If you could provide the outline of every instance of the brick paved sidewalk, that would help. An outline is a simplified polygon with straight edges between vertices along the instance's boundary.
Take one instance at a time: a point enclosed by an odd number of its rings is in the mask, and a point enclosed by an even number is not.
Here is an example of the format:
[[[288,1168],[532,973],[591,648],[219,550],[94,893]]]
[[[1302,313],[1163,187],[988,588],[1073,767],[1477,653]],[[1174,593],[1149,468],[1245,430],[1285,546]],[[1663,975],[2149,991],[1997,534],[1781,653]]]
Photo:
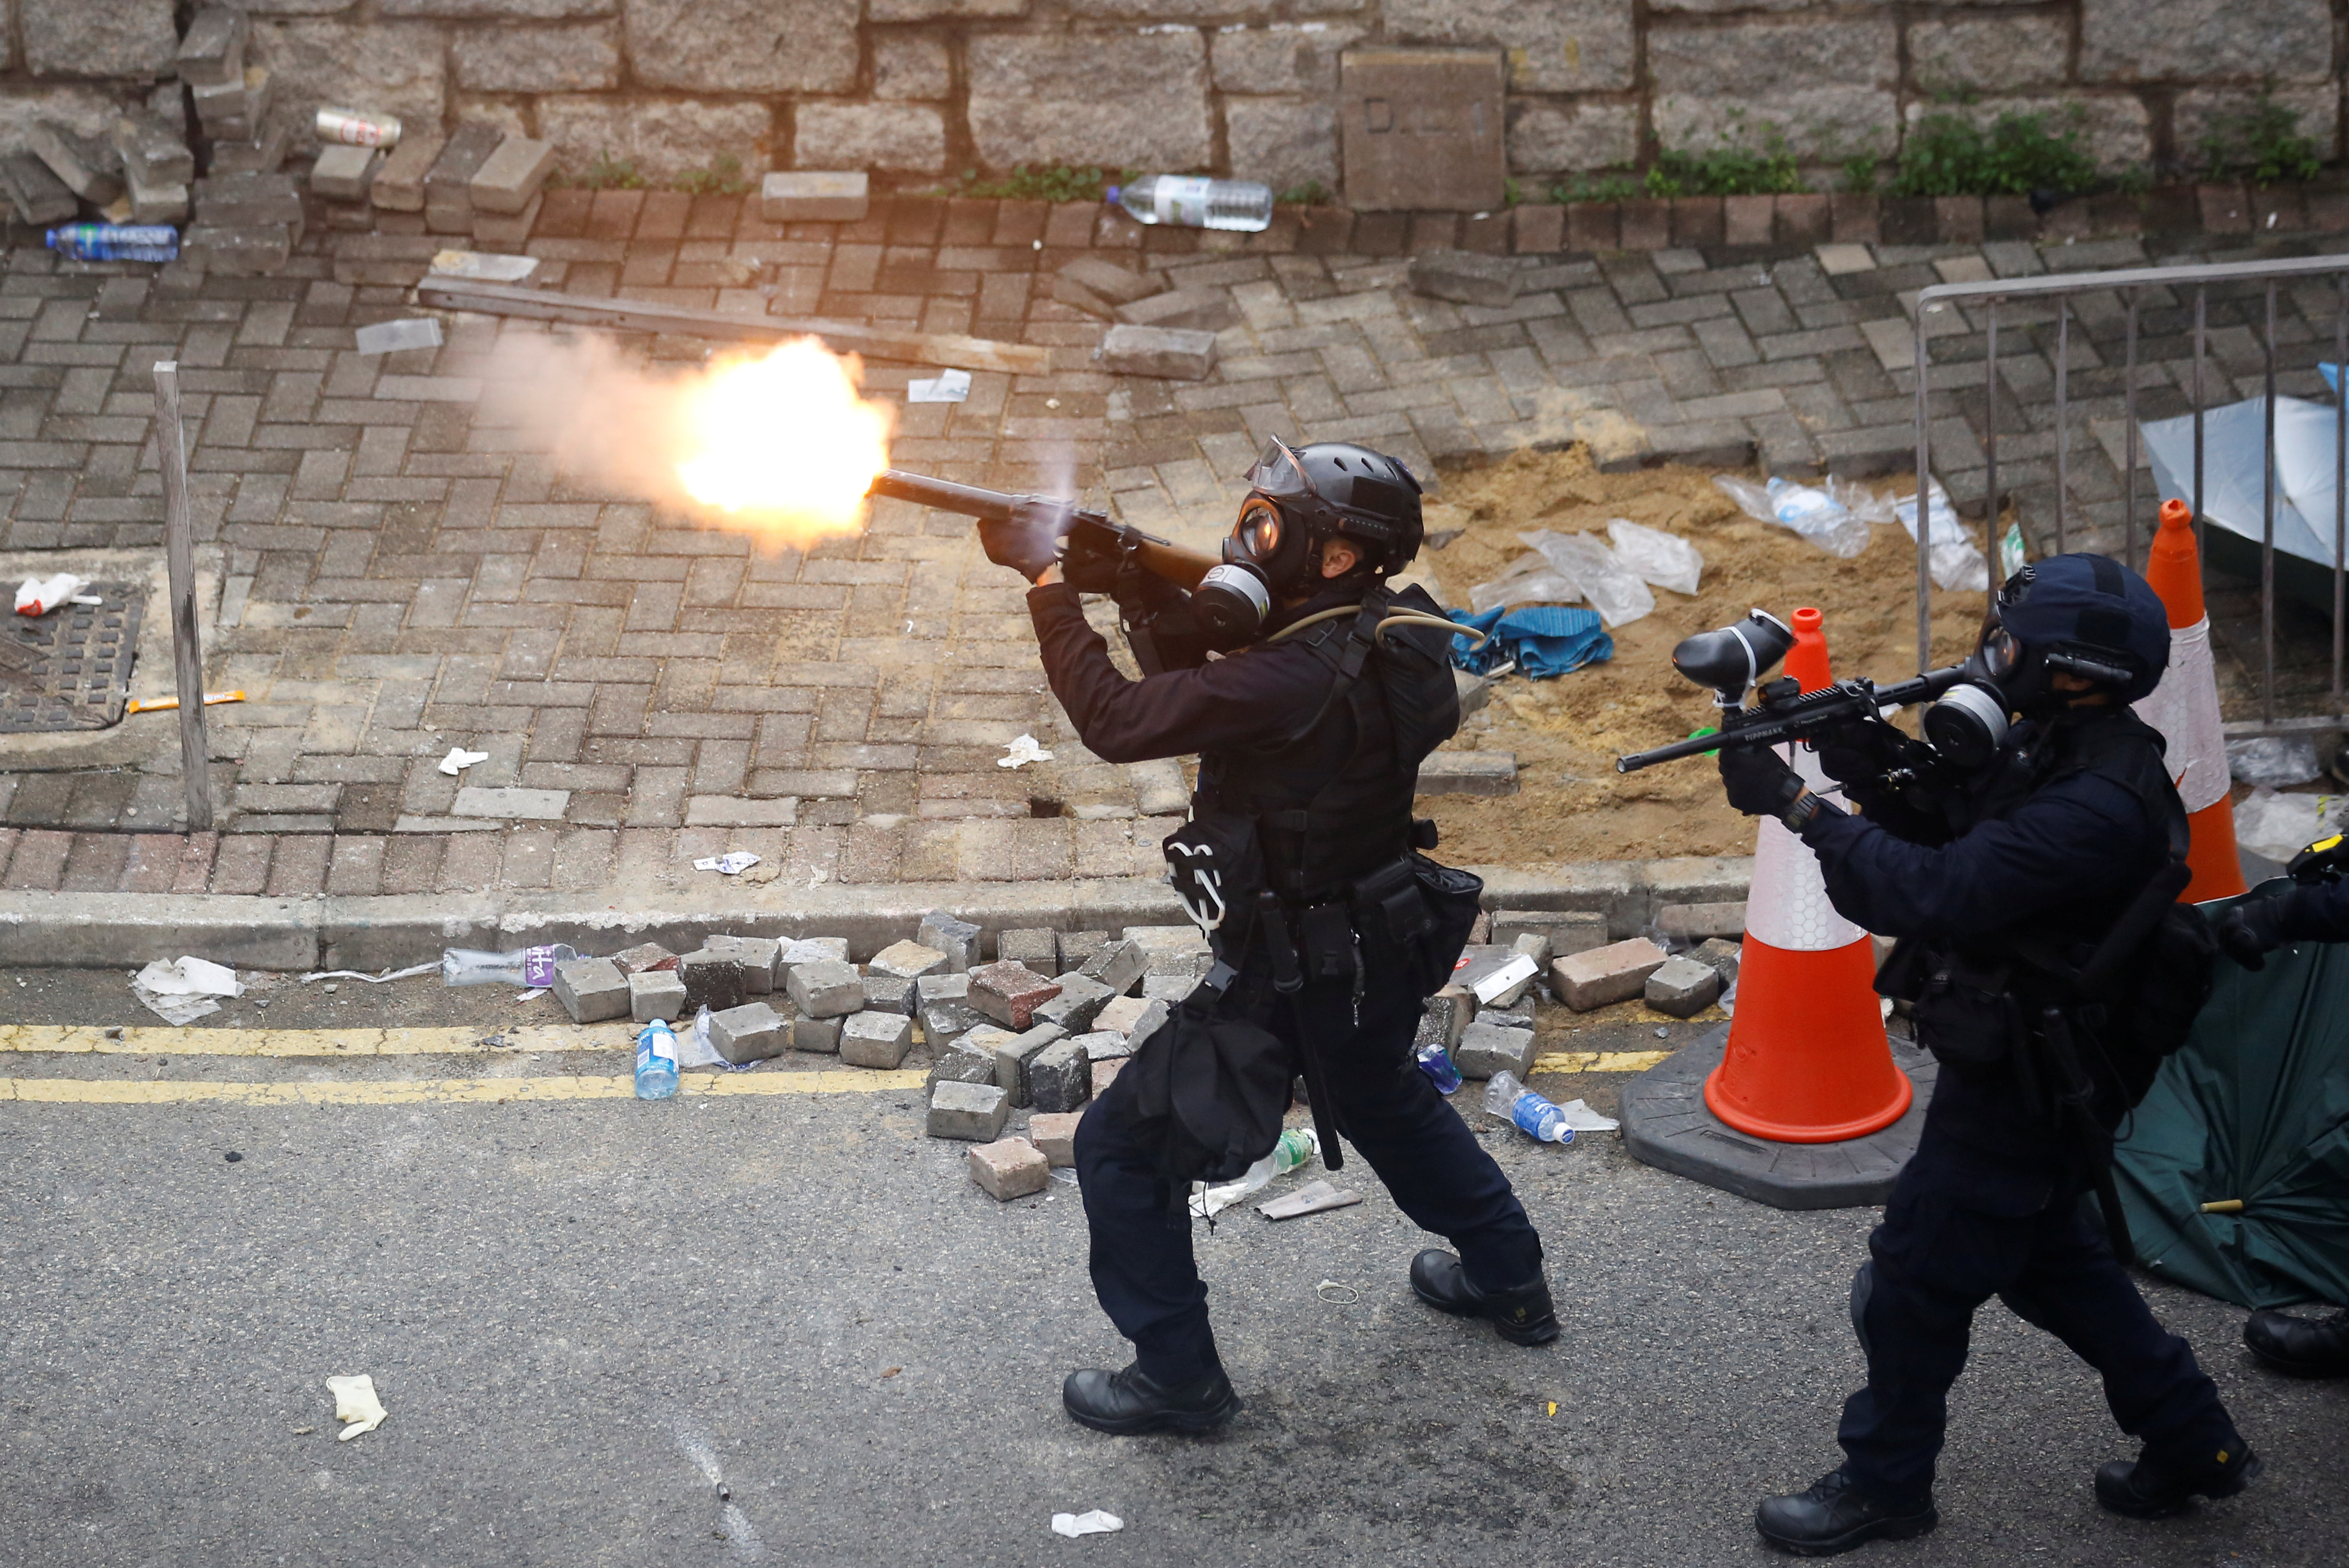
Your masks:
[[[224,552],[226,586],[207,685],[243,686],[252,701],[211,711],[222,834],[191,840],[129,830],[171,823],[181,795],[169,718],[142,765],[0,774],[0,880],[8,888],[281,893],[684,887],[691,856],[749,848],[798,885],[1148,877],[1180,787],[1167,768],[1112,768],[1077,747],[1040,679],[1015,580],[983,562],[963,521],[885,504],[864,537],[773,556],[629,499],[581,488],[476,414],[486,353],[498,334],[543,328],[463,318],[440,349],[359,356],[351,329],[412,312],[395,285],[340,283],[319,235],[284,278],[202,281],[60,268],[46,252],[12,251],[0,287],[0,548],[157,547],[161,507],[150,437],[150,363],[176,356],[187,392],[198,534]],[[988,204],[984,234],[945,202],[903,202],[861,225],[769,229],[723,200],[605,192],[532,242],[546,285],[712,308],[905,323],[1051,346],[1055,368],[1040,377],[976,374],[969,402],[905,408],[894,461],[1015,489],[1073,482],[1140,525],[1202,541],[1227,526],[1238,476],[1267,434],[1361,439],[1426,470],[1524,445],[1587,440],[1612,466],[1661,459],[1873,475],[1912,462],[1908,304],[1927,283],[2146,263],[2143,242],[1832,247],[1795,254],[1718,249],[1524,259],[1526,291],[1506,311],[1456,306],[1412,295],[1400,260],[1298,253],[1138,253],[1141,232],[1080,210]],[[1217,375],[1199,385],[1114,378],[1088,366],[1101,325],[1048,297],[1050,270],[1102,241],[1124,259],[1233,299]],[[2074,542],[2111,531],[2119,513],[2119,311],[2088,304],[2072,331]],[[2052,518],[2051,335],[2009,319],[2002,341],[2002,474],[2036,532]],[[1962,503],[1982,497],[1979,324],[1938,337],[1936,469]],[[2168,309],[2146,312],[2138,372],[2144,418],[2183,411],[2190,340]],[[2210,401],[2254,394],[2261,362],[2244,303],[2213,299]],[[2284,389],[2311,394],[2330,292],[2287,298]],[[1010,771],[994,762],[1023,731],[1056,751],[1055,762]],[[452,744],[491,754],[460,780],[435,769]],[[899,397],[912,368],[873,365],[868,385]],[[699,343],[639,339],[636,353],[698,358]]]

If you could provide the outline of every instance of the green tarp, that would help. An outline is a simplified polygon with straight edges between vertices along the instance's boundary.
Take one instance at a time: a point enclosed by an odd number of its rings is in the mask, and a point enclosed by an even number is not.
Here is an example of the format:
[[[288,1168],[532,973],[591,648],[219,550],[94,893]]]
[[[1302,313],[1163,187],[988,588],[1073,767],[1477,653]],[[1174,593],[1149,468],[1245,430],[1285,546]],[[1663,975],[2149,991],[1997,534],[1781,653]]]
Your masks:
[[[2139,1258],[2158,1275],[2250,1308],[2349,1300],[2349,944],[2303,944],[2270,954],[2264,969],[2253,974],[2220,957],[2215,993],[2185,1047],[2164,1065],[2149,1094],[2126,1124],[2117,1159],[2117,1181]],[[2205,1202],[2241,1200],[2240,1213],[2204,1213]],[[2214,915],[2234,901],[2202,906]]]

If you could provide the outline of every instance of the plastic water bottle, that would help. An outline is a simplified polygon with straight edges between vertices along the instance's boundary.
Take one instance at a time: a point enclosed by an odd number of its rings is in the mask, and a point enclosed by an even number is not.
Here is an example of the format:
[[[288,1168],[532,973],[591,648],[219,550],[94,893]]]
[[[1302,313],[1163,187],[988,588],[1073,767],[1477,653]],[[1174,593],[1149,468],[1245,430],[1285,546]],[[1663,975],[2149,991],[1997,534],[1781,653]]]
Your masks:
[[[1506,1116],[1519,1129],[1537,1140],[1563,1144],[1572,1142],[1575,1134],[1560,1107],[1526,1088],[1506,1069],[1489,1079],[1483,1105],[1488,1115]]]
[[[1210,1217],[1268,1185],[1275,1177],[1299,1169],[1318,1153],[1318,1138],[1311,1130],[1291,1129],[1284,1130],[1271,1151],[1252,1165],[1238,1180],[1211,1188],[1195,1186],[1191,1205],[1195,1217]]]
[[[499,953],[478,950],[445,949],[440,966],[446,986],[505,984],[532,987],[552,986],[556,965],[578,957],[576,951],[567,944],[552,944]]]
[[[1268,186],[1254,181],[1226,181],[1205,177],[1152,174],[1123,187],[1109,186],[1105,197],[1139,222],[1244,232],[1259,232],[1269,227],[1274,196]]]
[[[1448,1095],[1457,1090],[1464,1080],[1441,1042],[1431,1042],[1415,1052],[1415,1059],[1419,1068],[1431,1080],[1441,1093]]]
[[[653,1100],[673,1097],[678,1088],[678,1042],[669,1024],[656,1018],[639,1035],[635,1069],[635,1093],[639,1099]]]
[[[83,223],[46,231],[46,246],[80,261],[171,262],[179,255],[180,235],[169,225],[129,225]]]

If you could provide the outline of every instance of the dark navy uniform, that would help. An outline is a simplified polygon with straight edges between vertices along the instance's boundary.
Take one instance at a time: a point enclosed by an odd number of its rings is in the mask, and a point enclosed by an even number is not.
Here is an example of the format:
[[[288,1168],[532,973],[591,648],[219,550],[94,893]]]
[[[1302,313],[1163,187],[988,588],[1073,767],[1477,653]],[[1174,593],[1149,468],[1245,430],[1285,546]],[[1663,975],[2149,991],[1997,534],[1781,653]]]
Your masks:
[[[1111,762],[1202,754],[1200,807],[1240,811],[1259,819],[1272,887],[1293,903],[1305,904],[1407,851],[1417,755],[1399,761],[1375,696],[1376,665],[1340,699],[1333,653],[1353,624],[1344,616],[1206,665],[1129,681],[1117,671],[1068,586],[1035,587],[1028,599],[1050,684],[1088,748]],[[1324,1068],[1335,1120],[1416,1224],[1454,1240],[1471,1284],[1498,1293],[1540,1276],[1540,1243],[1501,1170],[1412,1059],[1423,995],[1412,966],[1384,949],[1376,928],[1361,932],[1360,993],[1353,976],[1309,979],[1294,1007],[1273,993],[1267,952],[1257,943],[1231,952],[1218,933],[1218,954],[1238,972],[1223,1003],[1292,1044],[1309,1033]],[[1087,1109],[1074,1143],[1091,1236],[1091,1274],[1102,1306],[1137,1351],[1138,1370],[1161,1386],[1186,1385],[1221,1372],[1186,1219],[1133,1128],[1127,1075]],[[1362,596],[1360,583],[1272,617],[1267,634]],[[1340,828],[1305,830],[1307,814]]]
[[[1851,1481],[1887,1499],[1920,1499],[1929,1490],[1943,1438],[1947,1392],[1965,1363],[1972,1313],[1994,1294],[2023,1319],[2056,1336],[2101,1373],[2116,1420],[2156,1452],[2220,1451],[2236,1439],[2215,1389],[2184,1342],[2158,1325],[2084,1202],[2105,1154],[2053,1113],[2044,1094],[2020,1081],[2013,1062],[1966,1067],[1944,1059],[1916,1153],[1900,1175],[1853,1287],[1852,1314],[1868,1364],[1868,1383],[1847,1401],[1839,1433]],[[1934,966],[1971,957],[1988,971],[2021,939],[2068,955],[2094,946],[2168,857],[2172,812],[2182,812],[2160,760],[2161,739],[2125,707],[2085,708],[2019,735],[2023,758],[1980,804],[1983,820],[1945,843],[1911,842],[1869,818],[1821,811],[1802,830],[1823,867],[1830,900],[1847,919],[1931,954]],[[2094,1118],[2107,1138],[2126,1109],[2125,1074],[2091,1037],[2083,1038],[2082,1061],[2094,1085]],[[2040,993],[2027,966],[2011,973],[2026,1019],[2058,993]]]

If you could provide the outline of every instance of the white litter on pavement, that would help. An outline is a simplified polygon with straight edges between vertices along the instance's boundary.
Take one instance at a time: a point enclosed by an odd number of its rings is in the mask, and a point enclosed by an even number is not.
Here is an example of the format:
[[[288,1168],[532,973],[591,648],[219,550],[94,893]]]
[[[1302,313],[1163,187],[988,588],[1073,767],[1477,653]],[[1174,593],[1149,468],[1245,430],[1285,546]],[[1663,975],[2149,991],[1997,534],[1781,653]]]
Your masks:
[[[431,259],[430,271],[443,275],[496,283],[518,283],[533,274],[538,264],[537,257],[475,253],[459,249],[439,251]]]
[[[452,748],[438,766],[440,772],[452,778],[460,775],[463,770],[489,758],[489,753],[468,751],[460,748]]]
[[[388,1415],[379,1399],[369,1375],[327,1377],[326,1382],[336,1398],[336,1418],[347,1424],[337,1435],[338,1440],[347,1441],[378,1427]]]
[[[1520,954],[1500,968],[1475,983],[1473,989],[1479,1003],[1487,1005],[1535,975],[1539,966],[1530,955]]]
[[[1054,755],[1050,749],[1042,748],[1031,735],[1023,734],[1007,746],[1005,756],[997,759],[997,766],[1014,769],[1029,763],[1052,760]]]
[[[356,979],[373,984],[381,984],[439,972],[441,966],[438,961],[396,970],[388,970],[378,975],[347,970],[308,973],[298,977],[305,984],[322,980]]]
[[[1618,1119],[1605,1116],[1589,1109],[1585,1100],[1578,1099],[1557,1107],[1565,1118],[1565,1124],[1577,1132],[1618,1130],[1620,1125]]]
[[[83,596],[80,591],[88,585],[87,580],[68,573],[60,573],[45,579],[28,577],[20,585],[16,594],[15,606],[16,613],[30,617],[42,616],[67,602],[97,603],[102,602],[95,596]]]
[[[747,851],[730,851],[722,855],[696,859],[692,863],[694,869],[701,871],[713,871],[728,875],[737,875],[761,862],[761,856]]]
[[[410,349],[441,346],[444,340],[440,322],[435,317],[419,317],[399,319],[360,326],[355,333],[356,348],[360,355],[372,356]]]
[[[177,960],[153,960],[131,978],[131,989],[139,1000],[168,1023],[177,1027],[220,1010],[216,997],[242,995],[243,988],[231,968],[185,954]]]
[[[1059,1513],[1052,1516],[1051,1528],[1056,1533],[1071,1538],[1091,1534],[1121,1532],[1124,1527],[1123,1520],[1117,1516],[1097,1509],[1080,1514]]]
[[[934,378],[918,378],[908,382],[907,399],[908,403],[959,403],[967,400],[971,387],[971,375],[966,370],[946,369]]]

